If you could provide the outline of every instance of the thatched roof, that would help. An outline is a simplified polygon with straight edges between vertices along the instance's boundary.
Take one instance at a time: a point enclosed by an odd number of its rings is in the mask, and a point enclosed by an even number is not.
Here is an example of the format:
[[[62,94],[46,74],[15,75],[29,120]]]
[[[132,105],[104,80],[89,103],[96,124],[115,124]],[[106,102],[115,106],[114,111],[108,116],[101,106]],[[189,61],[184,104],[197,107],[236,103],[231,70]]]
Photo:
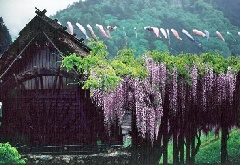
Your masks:
[[[67,28],[57,23],[57,20],[54,20],[50,18],[45,15],[46,11],[45,8],[42,12],[38,9],[36,9],[35,14],[36,12],[36,16],[19,32],[19,36],[9,47],[7,51],[5,51],[0,59],[0,80],[2,77],[4,73],[5,75],[6,70],[8,70],[9,66],[17,60],[18,56],[20,56],[28,46],[31,42],[33,42],[45,39],[46,40],[51,42],[54,46],[56,50],[62,53],[74,52],[85,55],[89,54],[90,48],[86,46],[83,42],[83,39],[78,39],[73,35],[69,34],[66,30]]]

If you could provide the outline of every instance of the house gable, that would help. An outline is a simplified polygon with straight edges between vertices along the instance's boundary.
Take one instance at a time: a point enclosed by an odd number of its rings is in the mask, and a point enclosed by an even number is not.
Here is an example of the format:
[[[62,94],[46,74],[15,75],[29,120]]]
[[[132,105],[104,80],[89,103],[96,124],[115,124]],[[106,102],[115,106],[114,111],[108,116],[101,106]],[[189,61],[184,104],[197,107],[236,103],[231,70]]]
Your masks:
[[[14,139],[8,140],[14,144],[19,143],[24,144],[28,143],[31,145],[51,145],[84,144],[96,144],[97,139],[106,142],[112,139],[104,129],[103,116],[103,111],[98,111],[96,106],[92,102],[89,94],[89,90],[83,90],[79,85],[73,81],[81,76],[74,72],[66,72],[65,68],[60,68],[62,55],[74,52],[82,56],[89,55],[90,49],[84,44],[82,39],[78,39],[66,32],[66,28],[58,24],[57,21],[46,17],[44,11],[36,10],[37,14],[26,26],[19,34],[19,36],[0,59],[0,86],[1,90],[0,95],[0,100],[3,104],[3,116],[0,120],[3,124],[0,131],[1,135],[10,135]],[[20,139],[16,138],[20,134]]]
[[[4,81],[6,75],[13,73],[8,73],[11,68],[18,68],[17,62],[21,60],[31,62],[30,60],[32,55],[36,55],[35,52],[45,47],[45,51],[52,51],[60,57],[65,54],[68,54],[74,52],[84,56],[88,54],[91,49],[85,45],[82,39],[77,39],[74,35],[70,35],[69,33],[65,31],[67,28],[57,23],[57,20],[53,20],[46,16],[44,9],[42,12],[37,9],[36,11],[37,15],[20,31],[19,36],[9,47],[9,49],[4,53],[0,59],[0,81]],[[52,60],[55,58],[51,56],[47,60]],[[29,50],[30,47],[34,48],[29,51]],[[28,50],[28,53],[25,51]],[[45,67],[47,66],[42,66]]]

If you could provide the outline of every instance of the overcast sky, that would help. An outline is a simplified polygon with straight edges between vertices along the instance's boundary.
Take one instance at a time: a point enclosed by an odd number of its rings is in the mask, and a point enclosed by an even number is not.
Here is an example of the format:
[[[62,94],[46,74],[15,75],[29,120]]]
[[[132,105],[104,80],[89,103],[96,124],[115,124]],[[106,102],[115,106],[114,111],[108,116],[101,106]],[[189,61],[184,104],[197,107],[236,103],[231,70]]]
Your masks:
[[[0,17],[3,17],[3,20],[5,24],[9,30],[11,37],[12,35],[13,41],[18,35],[19,31],[23,29],[28,22],[36,15],[35,12],[35,7],[39,8],[41,10],[46,9],[47,11],[46,15],[48,16],[53,15],[59,10],[67,8],[67,6],[73,3],[73,2],[77,2],[80,0],[0,0]]]

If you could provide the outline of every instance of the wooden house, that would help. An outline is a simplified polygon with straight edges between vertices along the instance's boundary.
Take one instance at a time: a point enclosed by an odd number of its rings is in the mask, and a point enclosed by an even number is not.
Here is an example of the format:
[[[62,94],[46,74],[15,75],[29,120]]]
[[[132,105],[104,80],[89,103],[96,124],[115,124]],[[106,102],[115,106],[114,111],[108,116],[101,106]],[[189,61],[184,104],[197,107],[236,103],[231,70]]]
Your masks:
[[[62,56],[74,52],[83,56],[87,56],[91,49],[83,43],[83,39],[78,39],[73,35],[69,34],[66,30],[67,28],[57,23],[57,20],[51,19],[45,15],[46,10],[40,11],[37,8],[35,17],[20,31],[19,36],[10,46],[8,50],[4,52],[0,60],[0,101],[2,104],[2,116],[0,120],[2,124],[0,127],[1,141],[5,140],[15,144],[46,145],[93,144],[100,140],[102,143],[117,142],[121,141],[121,136],[108,136],[108,132],[104,129],[103,116],[102,111],[98,110],[91,101],[88,90],[82,90],[81,86],[75,83],[75,80],[79,78],[79,74],[72,72],[68,72],[63,68],[61,68],[61,62]],[[117,129],[116,132],[122,132]]]

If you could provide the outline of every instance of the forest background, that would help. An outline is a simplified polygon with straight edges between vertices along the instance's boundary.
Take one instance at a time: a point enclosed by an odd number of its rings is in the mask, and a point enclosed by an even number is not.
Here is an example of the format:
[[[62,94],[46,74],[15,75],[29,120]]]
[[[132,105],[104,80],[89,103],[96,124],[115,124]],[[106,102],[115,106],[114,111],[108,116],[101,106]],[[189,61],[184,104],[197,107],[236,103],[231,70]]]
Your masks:
[[[52,18],[56,18],[65,26],[67,26],[67,20],[73,24],[74,32],[78,38],[84,38],[86,43],[88,42],[83,34],[76,25],[77,22],[82,25],[86,30],[89,37],[91,36],[86,26],[88,24],[92,26],[95,33],[107,46],[111,56],[115,56],[117,51],[126,46],[136,50],[136,56],[141,55],[150,50],[167,51],[174,55],[182,53],[201,54],[199,53],[208,52],[213,53],[217,52],[223,56],[227,57],[232,55],[235,56],[240,54],[240,35],[237,34],[240,30],[240,16],[237,14],[240,9],[240,0],[231,0],[227,1],[221,0],[164,0],[127,0],[123,1],[113,0],[107,0],[103,1],[99,0],[86,0],[77,2],[65,9],[57,12]],[[143,29],[147,26],[150,26],[167,29],[176,29],[183,41],[177,40],[170,30],[170,42],[162,36],[162,39],[158,38],[151,32]],[[96,24],[101,24],[106,30],[106,26],[117,26],[118,28],[111,32],[111,38],[105,38],[96,26]],[[194,35],[192,31],[194,28],[202,31],[207,30],[210,34],[210,41],[203,37]],[[187,30],[201,45],[201,47],[197,46],[195,43],[188,39],[186,35],[182,33],[182,29]],[[225,39],[225,41],[223,41],[217,36],[216,31],[219,31]]]
[[[126,46],[136,50],[136,55],[141,55],[149,50],[168,51],[174,55],[185,53],[199,54],[204,52],[208,52],[212,53],[219,52],[222,56],[227,57],[232,55],[235,56],[240,54],[240,37],[238,33],[240,30],[240,16],[237,14],[240,9],[240,0],[231,0],[227,1],[221,0],[163,0],[126,0],[122,1],[114,0],[107,0],[103,1],[99,0],[81,0],[67,7],[63,10],[61,10],[51,17],[59,20],[63,26],[67,26],[67,21],[71,22],[74,28],[74,32],[78,38],[84,38],[86,43],[88,41],[76,25],[77,22],[87,29],[86,26],[88,24],[92,26],[96,34],[107,46],[111,56],[115,56],[118,50],[119,50]],[[144,30],[144,26],[152,26],[167,29],[174,29],[178,31],[182,41],[176,39],[170,31],[170,40],[163,38],[159,39],[151,32]],[[4,18],[0,18],[0,55],[4,52],[12,41],[8,29],[4,24]],[[111,32],[111,38],[104,38],[96,26],[96,24],[99,24],[106,28],[106,26],[118,26],[116,30]],[[208,30],[210,34],[210,40],[193,34],[192,29],[197,29],[203,31]],[[182,33],[182,29],[186,30],[202,45],[199,47],[191,41]],[[223,42],[216,34],[216,31],[221,32],[225,39]],[[87,35],[91,37],[89,30]]]

